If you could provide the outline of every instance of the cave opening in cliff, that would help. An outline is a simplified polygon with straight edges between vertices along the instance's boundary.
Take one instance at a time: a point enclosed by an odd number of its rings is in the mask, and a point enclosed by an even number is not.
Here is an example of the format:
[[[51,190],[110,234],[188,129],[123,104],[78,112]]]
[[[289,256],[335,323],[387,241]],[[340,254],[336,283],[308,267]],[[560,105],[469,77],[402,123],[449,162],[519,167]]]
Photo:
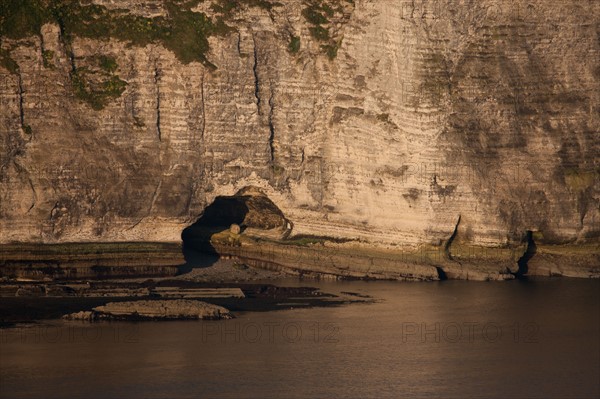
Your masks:
[[[211,229],[228,228],[233,224],[242,225],[249,210],[243,198],[244,197],[228,196],[219,196],[205,209],[193,226]]]
[[[189,265],[196,264],[205,265],[207,256],[218,256],[218,252],[210,240],[212,236],[229,230],[234,234],[240,234],[249,229],[256,233],[265,232],[288,232],[291,228],[291,224],[285,217],[282,211],[260,189],[250,186],[242,189],[232,196],[217,196],[212,203],[206,207],[196,222],[184,229],[182,235],[184,257]]]

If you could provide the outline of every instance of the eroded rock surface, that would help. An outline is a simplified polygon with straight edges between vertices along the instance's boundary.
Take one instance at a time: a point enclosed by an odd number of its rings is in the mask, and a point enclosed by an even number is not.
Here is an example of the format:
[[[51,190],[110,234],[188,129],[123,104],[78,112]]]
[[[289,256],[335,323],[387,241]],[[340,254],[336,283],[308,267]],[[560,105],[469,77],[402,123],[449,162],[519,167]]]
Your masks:
[[[3,37],[1,47],[19,67],[4,61],[0,78],[0,242],[23,241],[48,242],[137,240],[174,241],[218,196],[231,196],[246,186],[258,186],[294,225],[294,233],[359,239],[367,246],[401,247],[442,246],[454,237],[446,252],[457,262],[477,255],[470,248],[490,248],[484,256],[502,258],[515,264],[524,251],[526,231],[531,231],[541,252],[543,244],[596,244],[600,233],[599,153],[600,47],[598,39],[599,3],[594,1],[500,0],[455,1],[327,0],[337,9],[322,27],[330,30],[326,41],[317,38],[314,24],[302,14],[307,2],[288,0],[264,8],[245,1],[226,17],[230,30],[211,36],[205,62],[182,62],[167,45],[157,42],[140,45],[113,38],[74,37],[67,44],[58,24],[43,24],[40,34],[21,39]],[[115,86],[103,109],[96,109],[74,93],[74,68],[87,71],[91,84],[113,81]],[[169,6],[168,1],[93,1],[97,4],[147,17],[165,16]],[[224,16],[211,6],[215,0],[201,2],[193,9],[215,20]],[[104,55],[116,62],[107,64]]]
[[[223,307],[200,301],[179,299],[180,300],[147,300],[123,302],[112,302],[105,305],[96,307],[91,311],[83,311],[66,315],[62,318],[70,320],[82,320],[86,321],[103,320],[170,320],[193,319],[208,319],[212,320],[223,319],[228,319],[233,317],[229,311]]]

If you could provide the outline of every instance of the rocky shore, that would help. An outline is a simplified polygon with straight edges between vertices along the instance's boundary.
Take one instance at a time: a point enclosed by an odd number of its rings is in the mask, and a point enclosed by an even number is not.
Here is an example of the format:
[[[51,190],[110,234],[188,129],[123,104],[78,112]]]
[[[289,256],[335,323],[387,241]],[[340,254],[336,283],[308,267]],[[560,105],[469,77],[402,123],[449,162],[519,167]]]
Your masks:
[[[407,281],[433,281],[450,279],[484,281],[510,280],[530,276],[587,278],[600,278],[600,247],[595,244],[572,246],[536,245],[533,251],[527,244],[517,248],[487,248],[455,244],[451,246],[423,246],[408,249],[399,247],[380,248],[362,245],[358,242],[340,242],[322,237],[272,240],[245,234],[236,234],[227,229],[219,233],[211,235],[208,241],[216,254],[256,267],[283,272],[297,276],[326,279],[373,279]]]
[[[330,306],[366,300],[354,296],[330,295],[308,287],[284,287],[264,282],[286,278],[390,280],[403,281],[437,281],[449,279],[487,281],[510,280],[534,276],[600,278],[600,251],[594,242],[569,245],[550,245],[529,231],[520,245],[488,248],[473,246],[456,234],[439,243],[410,247],[399,245],[375,246],[358,240],[294,234],[294,225],[260,189],[245,189],[230,197],[220,197],[204,211],[197,221],[182,232],[182,243],[130,243],[16,244],[0,246],[0,325],[63,317],[86,320],[198,318],[211,317],[198,303],[206,303],[232,311],[274,310],[305,306]]]
[[[22,323],[30,323],[45,320],[59,319],[66,314],[79,314],[78,318],[88,318],[97,313],[95,309],[113,303],[147,301],[159,304],[166,301],[200,301],[228,309],[233,314],[240,312],[257,312],[307,307],[338,306],[351,303],[372,301],[371,299],[359,297],[350,293],[338,293],[334,295],[290,280],[285,280],[280,272],[271,272],[236,263],[230,260],[219,260],[210,267],[194,269],[187,273],[177,277],[94,280],[19,281],[13,280],[0,282],[0,328]]]
[[[46,280],[67,280],[135,277],[139,276],[154,277],[174,276],[179,273],[180,266],[185,263],[180,243],[136,242],[101,242],[99,243],[68,243],[56,244],[22,243],[6,244],[0,245],[0,278],[11,279]]]
[[[103,306],[94,307],[91,311],[83,311],[67,314],[62,317],[66,320],[95,321],[102,320],[126,320],[130,321],[151,320],[210,320],[229,319],[234,317],[226,308],[200,301],[179,299],[181,300],[169,300],[151,301],[147,300],[120,302],[110,302]]]
[[[182,232],[184,248],[192,248],[201,253],[225,257],[259,268],[283,272],[297,276],[326,279],[374,279],[408,281],[431,281],[451,279],[487,281],[494,280],[509,280],[531,276],[559,276],[589,278],[600,278],[600,241],[593,241],[560,245],[553,244],[539,234],[529,231],[524,235],[519,243],[493,246],[476,245],[465,238],[459,227],[461,222],[459,217],[454,233],[444,240],[413,246],[400,242],[393,245],[377,245],[357,239],[344,238],[332,230],[330,236],[316,236],[297,234],[293,225],[273,202],[259,189],[250,187],[230,196],[221,196],[208,206],[197,221]]]
[[[210,282],[221,282],[263,280],[297,277],[313,279],[364,279],[410,281],[433,281],[449,279],[484,281],[509,280],[530,276],[589,278],[600,278],[600,246],[596,244],[562,245],[537,244],[533,249],[527,244],[511,248],[488,248],[471,246],[456,242],[451,245],[423,245],[412,249],[399,246],[375,247],[356,241],[341,242],[333,237],[312,237],[308,236],[282,237],[281,230],[243,228],[234,224],[235,228],[213,228],[208,231],[195,230],[194,237],[186,241],[187,253],[194,252],[193,256],[183,254],[181,244],[169,243],[160,245],[143,243],[72,244],[50,245],[31,244],[0,246],[0,282],[23,282],[90,281],[107,279],[156,278],[168,277]],[[69,285],[61,286],[52,283],[50,289],[39,285],[32,289],[25,286],[9,295],[46,296],[56,289],[68,295]],[[149,295],[146,291],[127,293],[132,296]],[[13,286],[0,283],[0,290],[11,290]],[[227,266],[223,267],[222,260],[228,260]]]

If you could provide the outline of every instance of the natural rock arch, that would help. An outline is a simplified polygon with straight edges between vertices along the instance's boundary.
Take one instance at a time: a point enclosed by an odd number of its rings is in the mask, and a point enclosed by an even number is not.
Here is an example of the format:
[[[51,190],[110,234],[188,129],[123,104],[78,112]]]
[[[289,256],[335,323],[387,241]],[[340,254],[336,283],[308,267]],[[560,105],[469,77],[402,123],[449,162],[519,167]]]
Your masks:
[[[211,237],[215,234],[228,230],[233,225],[239,226],[239,232],[243,233],[249,231],[258,236],[267,236],[271,238],[283,238],[289,235],[292,228],[292,224],[274,202],[258,188],[251,185],[240,190],[232,196],[218,196],[203,212],[195,223],[183,230],[182,237],[184,248],[184,254],[188,263],[192,252],[210,253],[215,254],[216,252],[211,243]]]

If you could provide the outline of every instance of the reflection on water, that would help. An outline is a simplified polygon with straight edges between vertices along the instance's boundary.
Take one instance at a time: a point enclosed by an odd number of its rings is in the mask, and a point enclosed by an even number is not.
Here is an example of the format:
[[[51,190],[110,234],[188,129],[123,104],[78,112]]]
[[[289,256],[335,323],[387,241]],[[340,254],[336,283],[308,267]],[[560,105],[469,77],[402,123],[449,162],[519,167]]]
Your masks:
[[[326,292],[347,291],[371,295],[379,300],[373,304],[358,304],[340,307],[243,314],[234,320],[211,322],[106,323],[93,325],[56,323],[28,329],[2,331],[0,358],[0,397],[11,397],[211,397],[499,397],[579,398],[600,396],[600,281],[562,279],[541,281],[488,283],[450,281],[438,283],[401,283],[369,282],[319,283]]]

